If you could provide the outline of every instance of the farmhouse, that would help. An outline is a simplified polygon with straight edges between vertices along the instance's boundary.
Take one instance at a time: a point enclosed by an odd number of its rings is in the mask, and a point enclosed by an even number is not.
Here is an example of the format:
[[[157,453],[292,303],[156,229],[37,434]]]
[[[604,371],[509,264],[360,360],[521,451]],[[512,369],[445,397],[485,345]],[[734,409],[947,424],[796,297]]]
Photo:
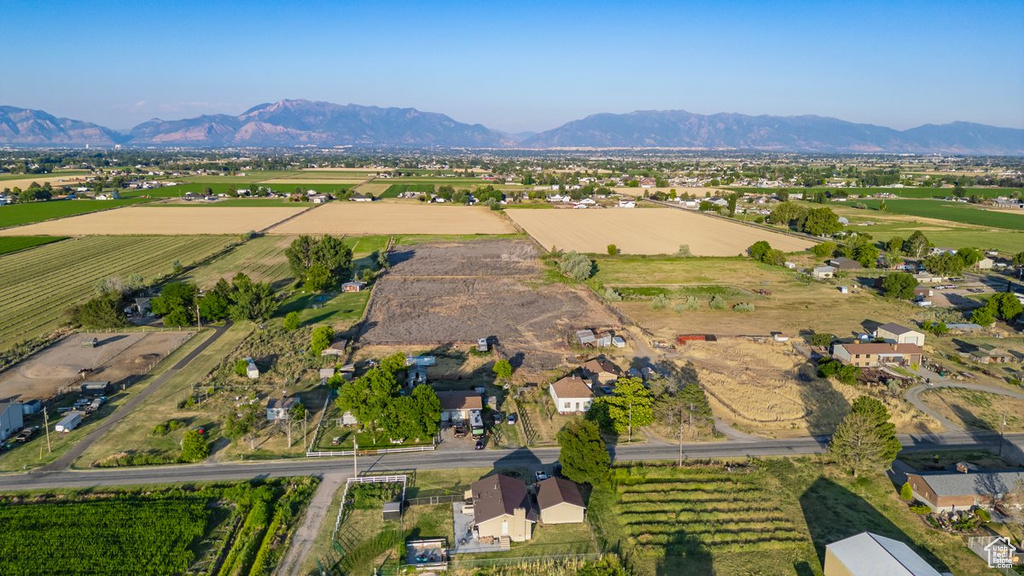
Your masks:
[[[482,396],[474,391],[461,391],[439,391],[436,393],[441,403],[441,421],[464,421],[469,419],[469,414],[471,410],[483,410]]]
[[[995,504],[1022,506],[1024,502],[1019,502],[1013,493],[1016,482],[1024,481],[1024,471],[970,471],[966,465],[958,465],[958,472],[908,473],[907,478],[916,499],[928,505],[935,512],[942,512],[968,509],[974,506],[990,507]]]
[[[983,344],[978,346],[970,352],[971,359],[977,362],[986,364],[993,363],[1006,363],[1018,360],[1013,354],[1004,349],[993,346],[989,344]]]
[[[833,346],[832,355],[845,364],[861,367],[875,367],[885,364],[898,364],[903,365],[920,364],[923,356],[923,351],[921,347],[915,344],[867,343],[838,343]]]
[[[549,393],[556,406],[557,411],[562,414],[586,412],[590,407],[593,400],[593,393],[590,387],[579,376],[571,375],[563,378],[549,385]]]
[[[919,346],[923,346],[925,341],[925,334],[894,323],[887,323],[880,326],[875,330],[874,335],[875,339],[881,339],[887,342],[899,344],[915,344]]]
[[[473,483],[466,497],[471,500],[474,518],[474,531],[478,539],[490,539],[509,540],[515,542],[523,542],[531,539],[533,526],[537,520],[537,515],[531,503],[524,480],[500,474],[494,474]]]
[[[824,279],[833,278],[836,271],[836,268],[832,266],[822,266],[820,267],[816,267],[812,270],[812,274],[813,278],[818,279]]]
[[[0,442],[4,441],[23,427],[23,409],[21,405],[10,402],[0,402]]]
[[[266,410],[266,419],[271,422],[279,420],[288,420],[290,417],[290,411],[297,405],[302,403],[297,397],[287,397],[279,399],[269,399]]]
[[[562,478],[553,477],[541,481],[537,486],[537,501],[539,509],[540,520],[541,524],[556,524],[583,523],[586,508],[577,484],[569,480]]]
[[[353,280],[354,281],[347,282],[342,285],[342,292],[359,292],[363,290],[367,283],[361,281]]]
[[[925,271],[913,274],[914,278],[918,280],[918,282],[922,284],[926,284],[935,283],[943,281],[943,277],[929,273],[929,272]]]
[[[593,386],[613,385],[621,376],[623,371],[616,365],[608,360],[603,359],[593,359],[585,363],[582,367],[585,377],[590,380]]]
[[[868,532],[863,532],[856,535],[827,545],[825,551],[824,576],[872,576],[884,574],[888,576],[941,576],[939,572],[929,565],[905,543]]]

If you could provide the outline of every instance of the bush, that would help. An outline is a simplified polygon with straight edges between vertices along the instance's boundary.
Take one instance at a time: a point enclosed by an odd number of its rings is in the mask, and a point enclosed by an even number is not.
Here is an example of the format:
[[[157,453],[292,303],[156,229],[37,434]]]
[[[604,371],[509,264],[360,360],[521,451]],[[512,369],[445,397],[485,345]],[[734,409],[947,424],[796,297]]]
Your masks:
[[[694,296],[687,296],[683,304],[683,309],[689,311],[697,310],[699,307],[699,303],[698,299]]]
[[[197,430],[190,430],[185,433],[182,442],[182,447],[181,460],[185,462],[197,462],[203,460],[209,456],[210,452],[209,444],[204,437],[202,433]]]
[[[978,508],[974,511],[980,521],[986,523],[991,522],[991,515],[989,511],[983,508]]]
[[[910,510],[916,514],[923,516],[931,513],[931,509],[929,506],[922,504],[910,505]]]
[[[622,301],[623,297],[620,293],[611,287],[607,287],[604,292],[604,298],[608,301],[613,302],[617,302]]]
[[[288,313],[285,317],[283,321],[283,326],[286,330],[293,331],[298,329],[301,324],[301,320],[299,315],[297,311],[293,311]]]
[[[709,308],[715,310],[721,310],[725,309],[726,304],[724,299],[717,295],[713,295],[709,301]]]
[[[693,255],[688,245],[683,244],[679,246],[679,248],[675,254],[676,257],[685,258],[692,257]]]
[[[240,359],[235,362],[234,369],[235,374],[243,377],[247,376],[248,366],[248,361],[245,359]]]
[[[663,294],[658,294],[660,295],[655,296],[652,302],[652,308],[656,310],[660,310],[665,308],[669,306],[670,302],[669,298]]]
[[[752,312],[756,309],[753,303],[741,302],[733,305],[733,311],[740,312]]]
[[[615,256],[619,254],[619,250],[615,244],[609,244],[607,247],[607,254],[610,256]]]
[[[902,486],[900,492],[900,497],[905,501],[911,501],[913,498],[912,488],[909,482],[905,482]]]
[[[836,338],[834,334],[822,332],[815,332],[810,339],[810,343],[815,346],[828,347]]]
[[[856,384],[861,373],[861,368],[854,366],[846,365],[835,358],[824,360],[818,364],[818,376],[825,378],[835,376],[839,382],[850,385]]]
[[[311,353],[315,356],[319,356],[321,352],[330,346],[333,340],[334,334],[333,328],[330,326],[321,325],[316,327],[313,331],[311,338]]]
[[[575,251],[571,251],[560,258],[559,263],[560,271],[565,275],[574,280],[582,282],[590,278],[593,274],[593,262],[586,256]]]

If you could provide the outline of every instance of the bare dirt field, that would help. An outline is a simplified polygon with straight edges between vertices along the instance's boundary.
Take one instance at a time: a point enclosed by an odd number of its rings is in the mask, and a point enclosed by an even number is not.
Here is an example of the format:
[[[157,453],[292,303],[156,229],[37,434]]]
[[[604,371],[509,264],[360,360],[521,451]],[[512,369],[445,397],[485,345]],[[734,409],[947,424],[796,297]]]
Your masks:
[[[496,337],[504,352],[513,357],[521,353],[522,366],[537,373],[558,367],[571,352],[568,342],[573,330],[594,327],[615,327],[619,322],[588,292],[559,284],[543,285],[535,248],[529,242],[512,240],[420,245],[397,252],[392,270],[380,280],[374,290],[365,326],[359,340],[361,345],[439,345],[447,343],[475,343],[479,337]]]
[[[763,343],[738,338],[709,342],[689,342],[679,353],[679,358],[692,362],[716,415],[745,431],[775,437],[831,433],[846,414],[855,398],[869,393],[866,388],[833,383],[813,376],[813,369],[801,376],[801,367],[807,361],[788,343]],[[900,432],[925,432],[937,429],[937,424],[902,401],[884,399]]]
[[[63,176],[50,176],[30,177],[0,181],[0,189],[17,187],[23,189],[27,189],[33,182],[42,185],[48,182],[57,190],[62,186],[68,186],[81,185],[89,177],[85,175],[65,175]]]
[[[0,399],[16,398],[24,400],[36,398],[45,399],[84,380],[78,372],[83,369],[93,370],[83,378],[88,381],[109,381],[115,384],[128,377],[145,374],[161,360],[186,342],[195,333],[191,332],[160,332],[90,333],[73,334],[47,349],[14,366],[0,374]],[[96,337],[99,343],[96,347],[82,346],[81,341]]]
[[[96,235],[193,235],[216,234],[240,234],[250,231],[258,231],[301,212],[306,208],[274,207],[226,207],[211,211],[205,207],[183,207],[172,209],[149,207],[131,207],[94,213],[0,230],[0,235],[8,236],[21,235],[68,235],[73,236]]]
[[[802,251],[812,246],[813,242],[724,220],[670,208],[652,208],[648,209],[528,210],[509,210],[508,215],[545,247],[589,253],[604,253],[609,244],[615,244],[623,254],[674,254],[682,244],[688,245],[692,253],[699,256],[733,256],[743,253],[754,241],[767,240],[775,248],[788,252]]]
[[[271,234],[334,234],[338,235],[383,234],[508,234],[517,232],[513,226],[496,214],[482,207],[425,205],[384,202],[363,203],[349,202],[333,202],[320,207],[273,228]]]

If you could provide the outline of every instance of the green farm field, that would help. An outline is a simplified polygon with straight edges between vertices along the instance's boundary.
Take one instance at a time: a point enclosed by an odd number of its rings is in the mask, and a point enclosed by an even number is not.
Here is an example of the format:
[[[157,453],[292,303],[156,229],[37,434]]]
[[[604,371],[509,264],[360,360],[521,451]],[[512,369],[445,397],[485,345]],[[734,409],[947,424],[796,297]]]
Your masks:
[[[261,574],[271,571],[298,516],[315,489],[315,479],[274,480],[257,487],[246,483],[148,488],[144,490],[94,491],[0,495],[6,504],[0,508],[0,521],[6,529],[0,532],[0,573],[9,574],[127,575],[132,574],[204,574],[223,557],[225,565],[222,574]]]
[[[435,191],[434,185],[430,184],[391,184],[384,192],[380,194],[380,198],[396,198],[401,194],[409,191],[425,193],[429,194]]]
[[[892,213],[931,218],[979,226],[1012,230],[1024,230],[1024,213],[1018,214],[985,210],[963,203],[953,203],[936,200],[916,199],[886,199],[887,212]],[[872,208],[877,209],[883,200],[865,199],[859,201]]]
[[[833,188],[815,187],[809,188],[795,187],[787,189],[791,192],[804,193],[806,198],[811,192],[822,191],[833,193],[840,191],[853,195],[868,196],[883,193],[892,194],[901,198],[914,198],[919,199],[944,198],[953,196],[953,188],[910,187],[902,188]],[[964,193],[968,197],[975,195],[985,198],[993,198],[1001,196],[1010,196],[1015,192],[1021,192],[1020,188],[967,188]],[[730,187],[724,189],[756,194],[761,193],[773,193],[774,189],[742,187]]]
[[[19,341],[44,334],[60,325],[68,308],[93,298],[96,281],[110,277],[125,277],[134,273],[140,274],[148,281],[171,274],[176,260],[187,266],[213,255],[237,239],[226,236],[171,237],[91,237],[68,240],[0,257],[0,276],[5,280],[0,286],[0,348],[5,349]]]
[[[292,277],[285,251],[293,238],[277,236],[261,236],[250,240],[215,259],[191,270],[183,278],[192,281],[204,289],[210,289],[221,277],[229,281],[239,272],[246,274],[254,281],[271,283],[278,289]]]
[[[966,548],[959,537],[930,529],[900,501],[890,482],[882,475],[861,478],[857,481],[823,468],[818,459],[804,458],[725,463],[693,463],[683,466],[648,464],[613,469],[612,487],[598,487],[590,498],[588,514],[598,536],[607,546],[620,551],[636,576],[738,574],[820,574],[826,544],[867,530],[905,542],[940,571],[956,570],[959,575],[987,574],[985,563]]]
[[[119,208],[147,201],[139,198],[124,198],[119,200],[73,200],[60,200],[11,205],[0,207],[0,228],[5,228],[99,211]]]
[[[0,237],[0,255],[7,254],[59,241],[65,239],[65,237],[46,236],[26,236],[22,237]]]

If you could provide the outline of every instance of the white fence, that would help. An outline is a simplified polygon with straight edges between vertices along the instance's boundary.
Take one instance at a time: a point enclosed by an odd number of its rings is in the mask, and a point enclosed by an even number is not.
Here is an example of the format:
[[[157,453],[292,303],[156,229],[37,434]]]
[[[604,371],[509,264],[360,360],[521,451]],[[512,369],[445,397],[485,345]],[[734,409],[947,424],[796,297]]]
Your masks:
[[[307,451],[306,457],[332,457],[361,455],[377,455],[393,453],[421,452],[428,451],[433,451],[437,448],[433,445],[427,446],[418,446],[361,450],[321,451]]]

